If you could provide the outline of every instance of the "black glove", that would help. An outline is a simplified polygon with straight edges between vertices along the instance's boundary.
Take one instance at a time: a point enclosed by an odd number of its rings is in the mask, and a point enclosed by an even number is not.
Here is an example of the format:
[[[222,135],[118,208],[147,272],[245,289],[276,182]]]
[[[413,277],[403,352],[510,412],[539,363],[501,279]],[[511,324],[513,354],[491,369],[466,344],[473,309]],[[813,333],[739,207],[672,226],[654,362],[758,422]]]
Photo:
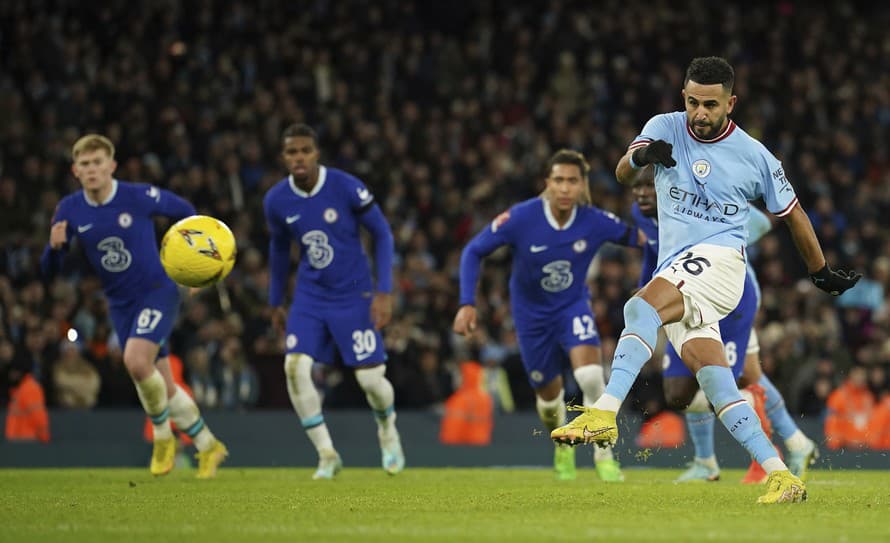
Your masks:
[[[660,164],[668,168],[676,166],[676,162],[671,155],[673,145],[663,140],[657,140],[652,142],[648,145],[635,150],[632,155],[633,162],[640,167],[650,164]]]
[[[835,270],[831,270],[827,263],[824,267],[809,275],[816,287],[834,296],[839,295],[851,288],[858,282],[862,275],[851,270],[847,272],[841,269]]]

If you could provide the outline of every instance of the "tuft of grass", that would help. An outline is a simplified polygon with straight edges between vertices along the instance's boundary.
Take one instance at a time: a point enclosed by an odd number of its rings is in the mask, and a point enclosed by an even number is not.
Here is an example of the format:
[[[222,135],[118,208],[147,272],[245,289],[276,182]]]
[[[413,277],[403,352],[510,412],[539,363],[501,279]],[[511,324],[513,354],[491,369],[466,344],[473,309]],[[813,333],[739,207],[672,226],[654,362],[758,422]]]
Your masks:
[[[742,471],[724,470],[721,482],[679,485],[672,483],[680,470],[627,470],[625,484],[606,484],[597,480],[593,470],[581,469],[577,481],[557,483],[548,469],[409,469],[395,477],[388,477],[381,469],[347,468],[333,481],[312,481],[310,469],[222,469],[216,481],[196,481],[192,470],[180,470],[162,478],[152,478],[146,469],[54,469],[0,470],[0,542],[108,542],[209,541],[216,543],[240,541],[323,542],[461,541],[536,542],[557,540],[658,542],[681,541],[770,541],[793,542],[890,541],[890,471],[814,471],[808,484],[809,502],[797,505],[759,506],[754,502],[764,488],[739,485]]]

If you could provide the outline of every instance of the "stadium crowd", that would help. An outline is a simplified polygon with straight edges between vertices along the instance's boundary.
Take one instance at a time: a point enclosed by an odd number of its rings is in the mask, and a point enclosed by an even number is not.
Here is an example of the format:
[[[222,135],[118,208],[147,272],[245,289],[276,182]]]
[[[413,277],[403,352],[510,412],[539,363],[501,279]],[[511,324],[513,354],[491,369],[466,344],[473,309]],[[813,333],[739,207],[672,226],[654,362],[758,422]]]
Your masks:
[[[231,226],[240,245],[238,264],[223,286],[186,297],[170,347],[184,360],[187,378],[205,408],[287,407],[282,370],[283,339],[269,323],[263,193],[285,173],[278,157],[281,131],[292,122],[309,122],[319,133],[324,164],[352,172],[368,184],[391,224],[396,241],[396,310],[385,336],[390,359],[388,369],[400,408],[440,406],[454,389],[458,361],[476,357],[493,370],[492,386],[502,407],[534,405],[521,368],[509,315],[508,258],[502,254],[485,266],[479,308],[488,326],[472,346],[452,336],[460,251],[471,235],[512,204],[539,192],[543,162],[555,150],[568,146],[588,156],[595,204],[627,218],[632,197],[614,179],[615,164],[648,117],[679,108],[684,67],[693,56],[720,54],[735,66],[738,104],[732,118],[781,158],[831,262],[847,262],[866,275],[857,287],[835,301],[812,287],[782,224],[749,251],[764,293],[758,320],[763,367],[784,393],[793,413],[824,415],[828,398],[854,366],[866,368],[860,388],[876,403],[890,394],[890,221],[890,158],[887,153],[890,122],[890,11],[878,4],[841,1],[828,6],[789,1],[714,6],[698,0],[679,10],[670,2],[630,3],[608,0],[595,10],[587,2],[411,1],[211,2],[113,0],[99,3],[9,0],[0,7],[0,365],[18,360],[45,388],[49,405],[74,408],[139,405],[108,321],[108,308],[84,261],[69,257],[64,278],[48,284],[39,277],[38,257],[48,238],[53,209],[60,197],[80,187],[70,173],[70,145],[83,132],[101,132],[117,143],[118,177],[167,187]],[[622,306],[637,283],[639,255],[615,247],[596,261],[589,278],[606,360],[622,327]],[[349,372],[318,369],[326,406],[365,406],[364,396]],[[637,405],[650,415],[662,409],[657,362],[651,363],[637,387]]]

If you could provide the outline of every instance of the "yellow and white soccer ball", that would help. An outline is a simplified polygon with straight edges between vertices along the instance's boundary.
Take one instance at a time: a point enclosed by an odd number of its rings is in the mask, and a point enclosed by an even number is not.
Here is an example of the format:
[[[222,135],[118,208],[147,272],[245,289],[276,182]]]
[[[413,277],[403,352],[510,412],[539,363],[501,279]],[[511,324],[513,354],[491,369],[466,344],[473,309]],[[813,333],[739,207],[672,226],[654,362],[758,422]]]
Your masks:
[[[226,224],[211,216],[195,215],[180,220],[171,226],[162,239],[160,251],[161,262],[168,276],[179,284],[190,287],[207,287],[225,278],[233,268],[236,257],[236,242],[233,234]]]

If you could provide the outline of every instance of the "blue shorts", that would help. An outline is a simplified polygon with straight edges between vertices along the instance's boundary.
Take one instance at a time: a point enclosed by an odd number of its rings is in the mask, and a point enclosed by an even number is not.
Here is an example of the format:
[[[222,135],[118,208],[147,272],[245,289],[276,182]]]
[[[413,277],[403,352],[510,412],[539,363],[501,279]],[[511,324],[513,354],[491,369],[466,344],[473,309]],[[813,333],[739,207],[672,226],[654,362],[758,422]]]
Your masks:
[[[720,333],[723,341],[727,360],[736,380],[740,378],[743,370],[747,349],[758,307],[758,297],[757,288],[750,276],[746,274],[746,280],[742,297],[736,308],[719,322]],[[683,362],[672,345],[668,343],[664,357],[663,378],[682,377],[695,377]]]
[[[139,338],[148,340],[160,346],[158,358],[162,358],[170,354],[167,341],[175,323],[179,310],[180,298],[178,286],[169,280],[157,288],[145,292],[141,298],[119,305],[110,304],[110,316],[122,349],[124,349],[129,338]]]
[[[574,347],[580,345],[600,346],[600,340],[592,310],[586,300],[580,300],[567,308],[552,319],[542,323],[526,324],[516,320],[516,328],[521,357],[531,386],[536,389],[541,387],[561,375],[569,362],[568,352]]]
[[[306,354],[318,362],[333,363],[338,349],[345,366],[352,367],[379,364],[385,362],[387,358],[381,333],[375,329],[370,317],[371,295],[344,301],[325,301],[297,295],[290,308],[286,328],[286,352]]]

